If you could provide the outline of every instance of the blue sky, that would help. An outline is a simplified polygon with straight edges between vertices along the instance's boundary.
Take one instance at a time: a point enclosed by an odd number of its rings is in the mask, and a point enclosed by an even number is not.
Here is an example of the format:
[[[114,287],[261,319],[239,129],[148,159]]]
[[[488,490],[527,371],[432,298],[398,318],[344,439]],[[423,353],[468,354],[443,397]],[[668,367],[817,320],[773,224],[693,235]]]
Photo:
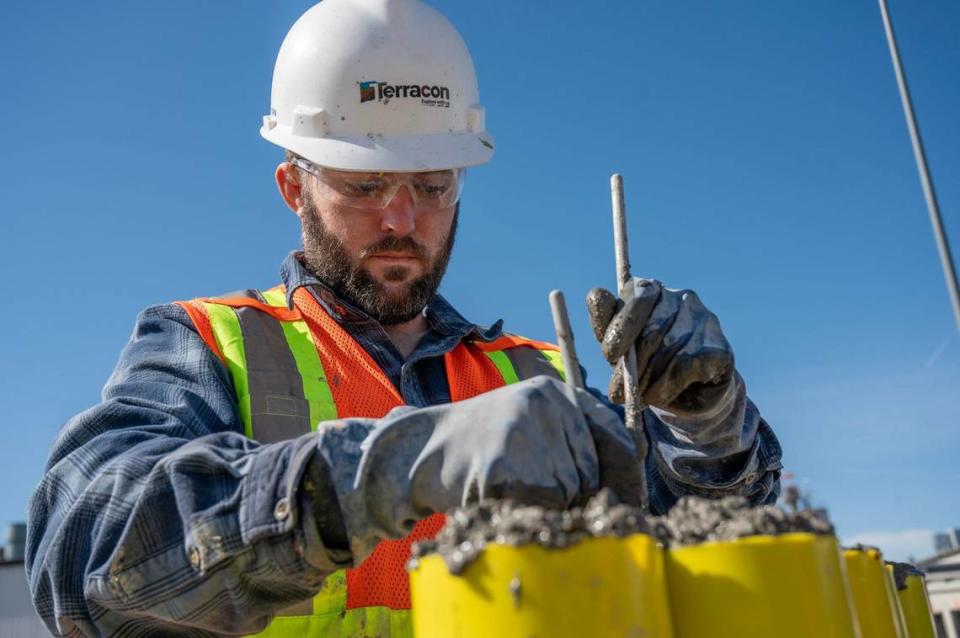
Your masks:
[[[828,508],[845,538],[883,538],[922,554],[927,531],[960,525],[960,348],[929,226],[875,2],[532,2],[439,0],[435,4],[456,23],[473,53],[490,130],[498,141],[494,162],[471,172],[465,193],[459,240],[443,291],[469,318],[485,324],[503,316],[509,329],[536,338],[553,338],[546,294],[557,287],[567,293],[581,356],[595,384],[605,388],[608,371],[588,330],[582,298],[591,286],[614,284],[608,178],[616,170],[625,176],[634,273],[695,290],[721,318],[753,397],[782,440],[787,468]],[[281,153],[258,136],[260,117],[268,111],[272,68],[283,34],[309,4],[170,0],[160,3],[0,4],[0,80],[5,141],[0,147],[3,235],[0,332],[6,336],[0,370],[5,444],[0,447],[0,523],[21,520],[53,439],[65,419],[95,402],[140,309],[154,303],[276,283],[278,263],[298,242],[298,223],[279,201],[271,175]],[[898,1],[891,6],[950,237],[960,247],[960,6],[948,0]]]

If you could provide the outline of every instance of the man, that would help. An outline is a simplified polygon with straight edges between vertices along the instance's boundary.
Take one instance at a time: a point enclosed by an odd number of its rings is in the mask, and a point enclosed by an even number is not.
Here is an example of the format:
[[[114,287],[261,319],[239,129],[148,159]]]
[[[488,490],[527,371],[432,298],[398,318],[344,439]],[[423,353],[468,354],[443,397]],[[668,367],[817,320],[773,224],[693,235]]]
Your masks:
[[[652,511],[663,512],[683,494],[745,495],[758,504],[778,495],[780,445],[747,396],[718,322],[690,291],[672,291],[651,280],[635,280],[621,303],[602,289],[591,292],[589,310],[606,356],[612,361],[636,347],[650,448],[643,477],[635,444],[618,415],[599,395],[565,386],[556,347],[469,323],[437,293],[454,241],[465,168],[486,162],[493,155],[470,57],[456,30],[438,13],[417,0],[327,0],[308,11],[293,27],[279,51],[270,110],[260,133],[288,152],[275,174],[281,197],[303,222],[303,249],[284,261],[280,287],[153,307],[143,312],[98,405],[68,421],[52,450],[48,471],[31,501],[28,570],[36,607],[53,633],[66,636],[220,635],[409,636],[409,591],[404,566],[412,539],[430,538],[443,524],[443,511],[484,498],[506,498],[558,508],[577,505],[604,486],[626,501],[639,503],[645,479]]]

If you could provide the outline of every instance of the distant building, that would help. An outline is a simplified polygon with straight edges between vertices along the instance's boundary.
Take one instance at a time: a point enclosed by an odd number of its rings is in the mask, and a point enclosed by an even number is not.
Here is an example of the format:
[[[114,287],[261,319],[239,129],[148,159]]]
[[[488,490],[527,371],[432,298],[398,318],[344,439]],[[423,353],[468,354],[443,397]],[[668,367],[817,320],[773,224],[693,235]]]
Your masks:
[[[0,629],[0,638],[49,638],[50,634],[39,618],[33,607],[26,578],[23,560],[0,561]]]
[[[916,563],[926,574],[926,582],[930,598],[938,638],[960,638],[960,548],[955,548],[939,553],[933,557]]]
[[[0,638],[48,638],[50,635],[34,610],[26,578],[24,563],[24,553],[26,533],[26,524],[16,523],[7,527],[5,537],[6,544],[0,548],[0,604]]]
[[[959,541],[956,545],[952,534],[948,532],[938,532],[934,534],[934,551],[938,554],[949,552],[957,547],[960,543]],[[958,532],[959,530],[954,530],[954,533]]]
[[[18,560],[22,561],[24,557],[26,538],[26,523],[14,523],[7,526],[5,538],[6,540],[2,555],[3,560]]]
[[[23,560],[0,562],[0,630],[0,638],[49,638],[50,634],[39,618],[33,607],[26,578]]]

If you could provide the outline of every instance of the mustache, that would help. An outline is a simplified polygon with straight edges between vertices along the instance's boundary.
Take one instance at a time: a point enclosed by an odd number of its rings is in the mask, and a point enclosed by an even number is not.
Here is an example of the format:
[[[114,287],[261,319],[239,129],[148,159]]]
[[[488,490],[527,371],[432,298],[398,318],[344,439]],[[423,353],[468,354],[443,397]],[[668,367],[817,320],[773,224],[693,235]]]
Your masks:
[[[402,237],[389,236],[362,250],[359,255],[362,260],[372,255],[383,252],[406,252],[423,261],[428,261],[428,254],[425,248],[410,237]]]

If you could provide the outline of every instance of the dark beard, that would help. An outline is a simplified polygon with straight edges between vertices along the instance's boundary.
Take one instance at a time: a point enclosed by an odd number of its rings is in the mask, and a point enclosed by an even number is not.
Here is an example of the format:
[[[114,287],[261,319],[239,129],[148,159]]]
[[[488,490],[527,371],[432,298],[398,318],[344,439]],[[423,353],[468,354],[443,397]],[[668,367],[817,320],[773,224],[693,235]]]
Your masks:
[[[455,238],[459,214],[458,203],[447,239],[430,268],[411,283],[407,295],[399,299],[390,298],[382,286],[360,265],[355,268],[351,266],[349,256],[340,240],[326,229],[309,194],[305,192],[302,210],[303,240],[304,252],[302,258],[303,264],[339,297],[367,314],[385,327],[405,323],[419,315],[434,296],[446,271]],[[413,254],[425,264],[429,264],[427,250],[411,238],[388,236],[375,244],[367,247],[361,253],[361,257],[378,252],[403,251]],[[398,267],[385,271],[387,281],[403,279],[405,268]]]

